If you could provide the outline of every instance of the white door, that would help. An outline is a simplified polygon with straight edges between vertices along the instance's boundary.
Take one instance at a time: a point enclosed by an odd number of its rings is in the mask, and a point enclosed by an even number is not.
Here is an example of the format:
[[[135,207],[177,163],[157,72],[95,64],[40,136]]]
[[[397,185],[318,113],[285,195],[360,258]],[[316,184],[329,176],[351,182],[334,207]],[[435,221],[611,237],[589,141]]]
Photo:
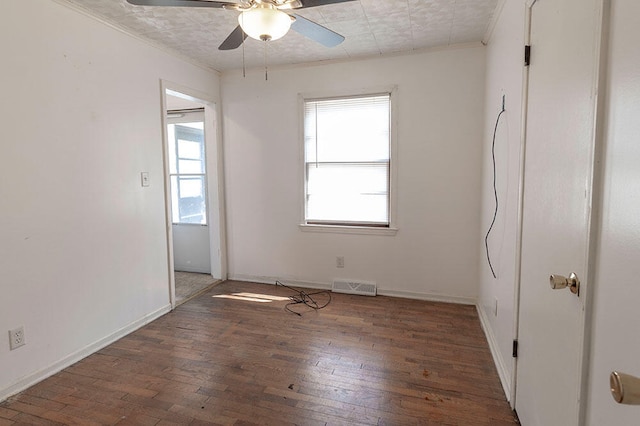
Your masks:
[[[638,48],[640,37],[640,3],[636,0],[612,0],[611,5],[610,32],[606,116],[601,229],[594,300],[592,356],[590,374],[590,388],[588,408],[588,426],[604,425],[633,426],[640,424],[640,406],[620,405],[615,403],[609,391],[609,374],[614,370],[640,377],[640,339],[637,334],[640,327],[640,161],[640,56]]]
[[[598,0],[537,0],[531,8],[531,64],[529,68],[529,91],[526,136],[522,230],[522,253],[518,337],[517,379],[515,408],[524,426],[571,426],[579,423],[585,315],[585,291],[588,281],[589,230],[593,167],[595,92],[599,59],[599,21],[601,14]],[[551,274],[568,275],[573,271],[582,282],[581,298],[566,290],[552,290],[549,280]]]

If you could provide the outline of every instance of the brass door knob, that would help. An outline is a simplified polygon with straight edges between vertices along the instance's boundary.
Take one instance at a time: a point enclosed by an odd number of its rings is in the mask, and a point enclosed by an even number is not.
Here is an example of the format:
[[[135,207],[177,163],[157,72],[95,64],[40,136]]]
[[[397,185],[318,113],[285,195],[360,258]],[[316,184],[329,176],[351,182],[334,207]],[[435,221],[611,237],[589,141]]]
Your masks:
[[[621,404],[636,405],[640,405],[640,378],[615,371],[610,374],[610,387],[611,393],[615,401]]]
[[[580,282],[576,274],[572,272],[568,278],[561,275],[555,274],[550,275],[550,282],[551,288],[555,290],[560,289],[569,288],[572,293],[577,295],[579,294]]]

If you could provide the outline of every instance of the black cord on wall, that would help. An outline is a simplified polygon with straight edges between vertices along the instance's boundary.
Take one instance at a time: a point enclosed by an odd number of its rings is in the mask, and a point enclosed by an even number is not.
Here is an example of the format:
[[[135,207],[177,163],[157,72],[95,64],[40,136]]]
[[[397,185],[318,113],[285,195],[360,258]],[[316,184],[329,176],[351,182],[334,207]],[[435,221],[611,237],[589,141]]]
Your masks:
[[[497,278],[496,274],[492,265],[488,245],[488,238],[496,220],[499,206],[496,182],[497,175],[496,171],[496,167],[495,146],[497,129],[502,115],[505,111],[505,98],[503,94],[502,103],[502,108],[500,112],[497,117],[494,129],[492,143],[492,154],[493,176],[493,187],[495,203],[495,208],[492,221],[490,226],[486,234],[485,239],[485,246],[487,258],[488,263],[494,278]]]

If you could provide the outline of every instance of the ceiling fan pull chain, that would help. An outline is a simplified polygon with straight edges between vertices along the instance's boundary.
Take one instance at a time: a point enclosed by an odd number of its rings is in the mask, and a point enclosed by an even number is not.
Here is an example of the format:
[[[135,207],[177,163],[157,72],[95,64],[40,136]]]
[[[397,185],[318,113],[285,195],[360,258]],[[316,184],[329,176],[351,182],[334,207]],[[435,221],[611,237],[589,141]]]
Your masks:
[[[242,45],[242,66],[243,78],[246,78],[246,73],[245,54],[245,43],[243,38]]]
[[[268,81],[268,77],[267,62],[267,42],[266,40],[262,43],[264,43],[264,58],[265,76],[265,81]]]
[[[242,26],[244,22],[244,17],[241,13],[239,16],[239,20],[241,33],[242,57],[242,66],[243,78],[246,78],[246,73],[245,54],[245,34],[243,28],[242,30]]]

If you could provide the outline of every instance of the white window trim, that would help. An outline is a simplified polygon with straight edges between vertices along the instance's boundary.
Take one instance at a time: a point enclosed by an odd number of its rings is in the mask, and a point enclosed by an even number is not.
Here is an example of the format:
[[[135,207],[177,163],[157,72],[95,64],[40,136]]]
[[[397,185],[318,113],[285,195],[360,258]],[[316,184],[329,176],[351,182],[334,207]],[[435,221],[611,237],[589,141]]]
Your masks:
[[[351,91],[338,91],[314,93],[298,93],[299,156],[300,177],[299,181],[300,207],[300,220],[299,229],[304,232],[352,234],[380,235],[393,236],[397,234],[397,163],[398,159],[397,152],[397,130],[398,126],[397,85],[392,86],[374,87]],[[331,225],[305,224],[305,177],[304,124],[304,105],[305,99],[316,99],[342,97],[354,97],[382,93],[390,93],[391,116],[390,121],[390,150],[389,227]]]
[[[332,233],[347,234],[381,235],[392,236],[397,234],[398,229],[394,227],[378,227],[356,226],[332,225],[325,225],[305,224],[303,223],[299,225],[300,230],[304,232]]]

